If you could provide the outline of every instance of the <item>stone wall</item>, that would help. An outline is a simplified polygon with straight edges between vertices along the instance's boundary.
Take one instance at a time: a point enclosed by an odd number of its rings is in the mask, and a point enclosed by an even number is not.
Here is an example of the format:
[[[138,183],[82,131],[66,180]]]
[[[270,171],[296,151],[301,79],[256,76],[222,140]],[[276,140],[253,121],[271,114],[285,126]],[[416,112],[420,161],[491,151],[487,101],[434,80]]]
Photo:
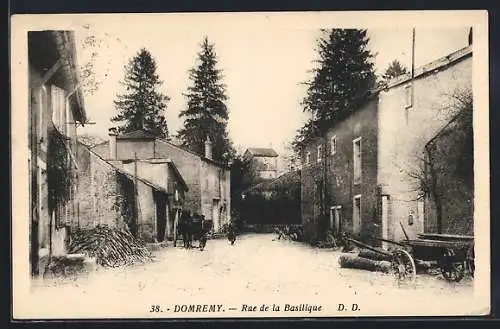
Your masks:
[[[73,226],[81,228],[91,228],[97,225],[108,225],[112,227],[122,227],[126,223],[122,217],[120,204],[121,191],[118,182],[118,174],[113,167],[88,150],[85,146],[81,146],[78,153],[79,165],[78,194],[77,194],[79,215],[76,221],[73,221]]]

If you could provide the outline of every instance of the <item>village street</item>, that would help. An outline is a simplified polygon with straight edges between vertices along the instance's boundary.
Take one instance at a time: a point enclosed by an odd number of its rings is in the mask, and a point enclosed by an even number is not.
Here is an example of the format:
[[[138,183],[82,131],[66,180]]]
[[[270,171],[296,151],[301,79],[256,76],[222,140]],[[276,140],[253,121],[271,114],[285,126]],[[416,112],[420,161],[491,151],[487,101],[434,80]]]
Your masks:
[[[208,241],[206,250],[188,250],[170,245],[155,252],[155,260],[152,264],[140,265],[127,269],[99,269],[85,277],[59,282],[52,280],[38,281],[32,291],[33,312],[38,316],[95,316],[118,317],[122,314],[139,317],[228,317],[241,315],[243,304],[261,307],[264,302],[272,309],[272,304],[281,305],[280,312],[246,312],[244,316],[355,316],[357,312],[352,312],[352,303],[369,315],[394,314],[414,315],[428,303],[432,303],[435,307],[425,307],[425,311],[443,315],[471,311],[470,303],[474,293],[471,279],[465,279],[457,284],[446,282],[439,276],[417,275],[416,287],[398,287],[391,275],[359,270],[340,268],[338,261],[341,252],[324,249],[316,249],[300,243],[287,240],[273,240],[277,236],[270,234],[251,234],[241,236],[233,247],[224,239]],[[221,312],[199,313],[174,312],[176,304],[222,304]],[[293,305],[305,304],[322,306],[321,312],[283,312],[286,303]],[[350,309],[339,313],[338,304],[343,304]],[[150,312],[152,305],[159,305],[158,312]],[[56,306],[47,301],[59,300]]]

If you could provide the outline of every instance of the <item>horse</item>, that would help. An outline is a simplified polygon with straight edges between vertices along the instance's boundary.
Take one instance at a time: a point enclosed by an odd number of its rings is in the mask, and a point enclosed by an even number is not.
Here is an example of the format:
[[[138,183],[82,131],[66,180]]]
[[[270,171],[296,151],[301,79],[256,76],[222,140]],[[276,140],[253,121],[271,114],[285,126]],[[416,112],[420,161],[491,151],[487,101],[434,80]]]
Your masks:
[[[183,245],[185,249],[191,248],[192,242],[192,235],[191,231],[192,221],[191,215],[189,211],[183,211],[181,216],[177,227],[178,235],[182,236],[183,241]]]

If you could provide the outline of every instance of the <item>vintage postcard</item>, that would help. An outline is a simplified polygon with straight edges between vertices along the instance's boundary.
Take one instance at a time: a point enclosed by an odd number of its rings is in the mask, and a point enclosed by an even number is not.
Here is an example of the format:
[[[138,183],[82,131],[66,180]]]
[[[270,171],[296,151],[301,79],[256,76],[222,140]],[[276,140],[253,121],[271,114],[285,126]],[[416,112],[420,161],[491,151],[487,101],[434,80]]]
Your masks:
[[[314,317],[415,316],[486,315],[490,313],[488,15],[486,11],[369,11],[365,12],[16,15],[12,17],[11,51],[12,95],[12,211],[13,319],[18,320],[41,319],[130,319]]]

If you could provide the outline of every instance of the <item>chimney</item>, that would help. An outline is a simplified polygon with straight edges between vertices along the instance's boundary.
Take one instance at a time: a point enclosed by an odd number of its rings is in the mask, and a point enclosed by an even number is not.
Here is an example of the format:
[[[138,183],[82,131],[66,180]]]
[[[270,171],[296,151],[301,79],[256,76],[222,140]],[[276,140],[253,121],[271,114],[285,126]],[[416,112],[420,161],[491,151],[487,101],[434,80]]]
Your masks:
[[[108,136],[109,134],[109,158],[113,160],[117,158],[117,135],[116,128],[110,128],[109,131]]]
[[[205,143],[205,158],[212,160],[212,143],[208,135],[207,136]]]

